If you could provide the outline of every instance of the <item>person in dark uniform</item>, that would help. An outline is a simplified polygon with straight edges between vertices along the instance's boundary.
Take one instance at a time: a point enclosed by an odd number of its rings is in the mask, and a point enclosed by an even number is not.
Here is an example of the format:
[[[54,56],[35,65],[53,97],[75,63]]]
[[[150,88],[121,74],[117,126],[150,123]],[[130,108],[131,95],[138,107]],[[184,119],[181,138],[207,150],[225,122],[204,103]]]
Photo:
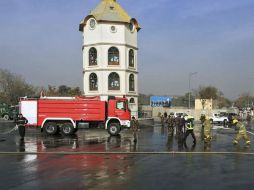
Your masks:
[[[204,123],[206,119],[206,118],[205,114],[201,114],[200,118],[202,129],[204,129]]]
[[[136,119],[133,115],[132,117],[131,124],[131,128],[133,132],[134,141],[136,144],[137,140],[137,133],[139,130],[139,123],[137,119],[136,121]]]
[[[164,126],[164,115],[162,113],[160,116],[161,121],[161,125]]]
[[[163,117],[162,121],[163,119],[162,123],[163,122],[162,126],[164,126],[164,125],[167,121],[168,117],[167,112],[164,112]]]
[[[249,127],[251,126],[251,121],[252,119],[250,113],[248,113],[246,119],[248,128]]]
[[[182,133],[181,122],[181,117],[179,114],[175,119],[175,123],[174,121],[175,125],[177,138],[179,135],[180,134]]]
[[[174,120],[173,116],[169,115],[167,120],[168,126],[168,134],[171,134],[172,133],[173,135],[174,131]]]
[[[185,120],[183,116],[181,116],[180,123],[180,129],[183,129],[181,130],[183,135],[184,133],[185,135],[186,131]]]
[[[164,112],[164,118],[166,119],[168,115],[167,112]]]
[[[24,140],[25,132],[25,124],[29,123],[28,122],[28,121],[22,114],[18,114],[18,116],[15,120],[16,125],[18,125],[19,135],[20,133],[21,140]]]
[[[229,114],[228,117],[228,127],[231,128],[232,126],[233,118],[232,114]]]
[[[177,134],[176,132],[177,136],[177,137],[182,136],[183,136],[184,133],[185,135],[185,120],[183,116],[182,115],[178,115],[175,119],[175,123],[177,130],[176,128]]]

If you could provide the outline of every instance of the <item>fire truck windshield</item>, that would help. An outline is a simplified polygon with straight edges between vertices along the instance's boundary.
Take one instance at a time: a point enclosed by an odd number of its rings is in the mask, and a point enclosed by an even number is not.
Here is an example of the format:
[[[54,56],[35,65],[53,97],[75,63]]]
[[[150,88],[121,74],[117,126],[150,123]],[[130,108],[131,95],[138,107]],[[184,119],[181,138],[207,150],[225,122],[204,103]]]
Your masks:
[[[118,101],[116,105],[116,108],[119,109],[126,110],[126,102],[122,101]]]

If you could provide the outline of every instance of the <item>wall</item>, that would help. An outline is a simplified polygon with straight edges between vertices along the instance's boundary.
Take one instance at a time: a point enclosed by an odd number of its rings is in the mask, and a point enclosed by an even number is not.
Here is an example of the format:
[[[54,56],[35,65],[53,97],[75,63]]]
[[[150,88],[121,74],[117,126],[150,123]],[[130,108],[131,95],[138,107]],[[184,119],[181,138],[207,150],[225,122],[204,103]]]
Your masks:
[[[195,99],[195,110],[203,110],[203,109],[207,110],[211,110],[213,107],[213,100],[211,99]]]
[[[142,106],[142,110],[145,111],[152,111],[152,116],[154,117],[158,117],[159,112],[163,114],[164,112],[168,112],[166,113],[169,114],[172,112],[181,112],[186,113],[193,116],[196,119],[194,120],[199,120],[202,112],[209,116],[212,116],[212,113],[217,113],[221,111],[225,111],[224,112],[227,110],[216,109],[202,110],[189,109],[182,107],[165,108],[161,107],[160,107]]]

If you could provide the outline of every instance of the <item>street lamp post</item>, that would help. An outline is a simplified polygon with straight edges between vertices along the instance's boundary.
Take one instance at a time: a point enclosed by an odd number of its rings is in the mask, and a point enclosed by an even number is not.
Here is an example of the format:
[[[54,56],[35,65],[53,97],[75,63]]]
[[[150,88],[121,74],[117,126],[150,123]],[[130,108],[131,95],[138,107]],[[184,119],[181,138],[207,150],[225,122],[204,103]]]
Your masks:
[[[189,73],[189,94],[188,107],[189,111],[190,109],[190,105],[191,91],[191,77],[196,74],[198,73],[196,72],[191,72],[193,73]]]

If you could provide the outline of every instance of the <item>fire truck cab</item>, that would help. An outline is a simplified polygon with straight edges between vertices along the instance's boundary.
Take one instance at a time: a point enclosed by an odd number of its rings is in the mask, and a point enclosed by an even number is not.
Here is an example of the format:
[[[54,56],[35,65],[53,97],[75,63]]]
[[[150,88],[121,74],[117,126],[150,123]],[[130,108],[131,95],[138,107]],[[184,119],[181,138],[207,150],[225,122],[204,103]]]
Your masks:
[[[27,126],[31,126],[40,127],[42,131],[48,135],[55,135],[60,132],[64,135],[71,135],[75,133],[80,127],[85,126],[94,127],[103,126],[107,130],[110,135],[118,135],[123,127],[130,127],[131,113],[128,107],[128,101],[125,97],[121,98],[117,97],[109,97],[108,101],[104,101],[100,100],[100,97],[90,97],[81,96],[77,97],[51,97],[29,98],[25,97],[20,99],[20,111],[28,120]]]

